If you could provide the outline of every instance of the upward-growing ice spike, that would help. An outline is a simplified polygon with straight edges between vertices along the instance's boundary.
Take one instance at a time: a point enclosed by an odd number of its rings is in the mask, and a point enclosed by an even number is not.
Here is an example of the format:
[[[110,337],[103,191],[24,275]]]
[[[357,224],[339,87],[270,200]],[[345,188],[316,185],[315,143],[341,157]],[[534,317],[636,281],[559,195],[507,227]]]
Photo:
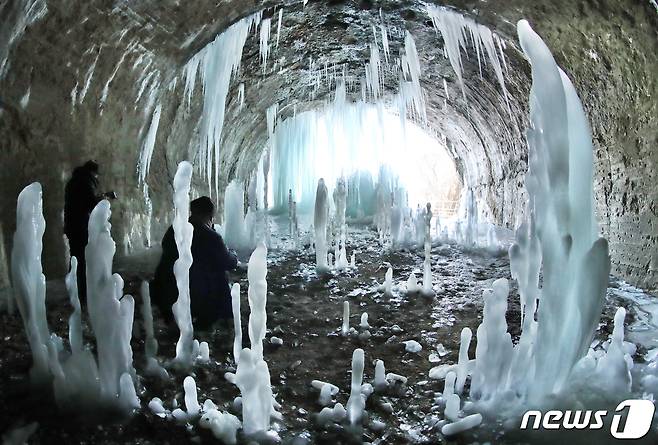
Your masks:
[[[21,314],[32,353],[33,364],[30,373],[32,380],[37,383],[45,383],[50,375],[48,360],[48,346],[50,334],[45,313],[45,277],[42,272],[41,258],[42,246],[42,239],[45,229],[45,221],[42,210],[42,189],[40,184],[35,182],[23,189],[18,198],[16,217],[16,231],[14,235],[14,242],[11,255],[12,277],[17,305]]]
[[[191,248],[193,233],[193,226],[188,222],[189,208],[189,195],[192,172],[192,166],[188,161],[184,161],[179,164],[174,180],[174,201],[175,215],[173,225],[174,235],[179,257],[174,264],[174,274],[176,278],[178,297],[172,308],[176,322],[180,331],[179,339],[176,345],[176,362],[184,367],[191,367],[195,358],[193,354],[193,328],[191,315],[190,302],[189,270],[192,264]]]

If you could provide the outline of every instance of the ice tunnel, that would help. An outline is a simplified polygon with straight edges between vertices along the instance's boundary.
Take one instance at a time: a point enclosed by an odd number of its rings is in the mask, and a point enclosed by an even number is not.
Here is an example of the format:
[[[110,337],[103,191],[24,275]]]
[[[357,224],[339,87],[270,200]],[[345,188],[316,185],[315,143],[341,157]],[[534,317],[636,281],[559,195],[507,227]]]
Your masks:
[[[0,307],[19,309],[24,318],[3,309],[6,342],[26,347],[1,353],[6,382],[5,405],[35,391],[18,376],[37,375],[54,381],[47,391],[53,405],[70,409],[75,398],[110,400],[119,411],[141,409],[143,423],[130,422],[121,438],[200,440],[243,440],[281,422],[258,440],[281,440],[285,443],[363,442],[422,443],[475,430],[496,439],[495,404],[512,399],[508,422],[520,420],[518,409],[615,408],[604,395],[545,404],[551,390],[586,393],[594,382],[610,382],[608,392],[651,401],[658,397],[658,299],[658,103],[658,5],[652,0],[489,0],[363,0],[87,1],[9,0],[0,6]],[[229,274],[235,327],[232,333],[205,338],[192,331],[189,296],[181,299],[165,325],[150,305],[161,297],[143,282],[152,280],[168,228],[173,225],[171,244],[191,254],[172,259],[178,295],[184,297],[196,275],[186,220],[191,200],[207,194],[216,204],[215,228],[239,255],[238,272]],[[73,285],[70,243],[65,235],[65,190],[75,168],[92,159],[99,165],[100,188],[116,192],[110,208],[95,208],[96,228],[89,227],[86,286]],[[554,77],[537,75],[543,61],[518,21],[527,20],[564,72],[565,118],[548,114]],[[48,433],[67,441],[68,427],[13,414],[0,426],[3,435],[48,443]],[[100,433],[87,425],[69,440],[109,441],[113,426]],[[195,425],[190,434],[173,422],[159,432],[151,432],[162,418]],[[406,387],[416,394],[408,401],[420,415],[398,405]],[[576,145],[591,152],[591,160],[564,155]],[[545,144],[563,154],[543,156],[532,149]],[[83,298],[84,292],[117,297],[117,302]],[[569,88],[571,82],[585,114],[582,123]],[[546,391],[533,387],[532,378],[552,380]],[[506,429],[504,441],[516,442],[517,425]],[[151,389],[155,377],[167,380],[160,394]],[[518,441],[551,440],[561,436],[523,436]],[[657,419],[642,440],[658,438]],[[100,313],[115,314],[119,324],[103,323]],[[592,137],[569,130],[580,122]],[[18,412],[30,412],[29,397],[19,404]],[[562,296],[537,306],[542,294]],[[342,368],[339,372],[324,369],[332,359]],[[196,402],[197,387],[210,404]],[[510,363],[526,370],[522,375],[508,369]],[[19,293],[33,295],[22,307]],[[102,333],[122,339],[111,345]],[[405,299],[406,292],[426,298]],[[177,335],[162,334],[168,325]]]

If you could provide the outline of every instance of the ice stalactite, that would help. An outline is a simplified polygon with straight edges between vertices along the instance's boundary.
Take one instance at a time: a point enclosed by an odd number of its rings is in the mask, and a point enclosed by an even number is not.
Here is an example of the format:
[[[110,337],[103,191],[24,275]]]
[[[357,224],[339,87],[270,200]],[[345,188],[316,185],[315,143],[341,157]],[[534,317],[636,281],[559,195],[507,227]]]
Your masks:
[[[377,101],[381,95],[382,91],[382,87],[380,77],[380,66],[381,62],[379,49],[376,43],[370,43],[370,58],[365,67],[365,83],[367,90],[375,101]]]
[[[191,311],[189,276],[189,272],[192,262],[191,246],[193,234],[193,226],[188,222],[189,208],[189,194],[193,167],[189,162],[184,161],[179,164],[174,180],[174,203],[175,215],[173,223],[174,235],[177,249],[179,256],[174,265],[174,274],[176,278],[178,293],[178,298],[172,307],[173,313],[180,332],[179,338],[176,345],[176,353],[175,362],[184,367],[191,367],[196,357],[193,351],[193,329]]]
[[[30,372],[31,380],[37,384],[45,384],[51,376],[48,355],[48,345],[50,341],[50,335],[45,312],[45,296],[46,286],[41,264],[42,240],[45,229],[45,222],[42,209],[42,189],[40,183],[33,183],[21,191],[18,197],[16,228],[11,256],[12,274],[12,281],[14,286],[16,302],[23,321],[32,354],[33,363]]]
[[[380,25],[380,29],[382,42],[382,46],[384,51],[384,56],[386,64],[390,63],[389,62],[390,52],[389,45],[388,32],[386,27],[383,23],[381,24]]]
[[[431,19],[435,30],[443,36],[445,51],[458,80],[465,101],[466,97],[463,75],[463,64],[461,58],[462,49],[466,52],[469,35],[477,54],[478,61],[481,68],[481,60],[486,52],[489,62],[493,68],[509,110],[509,101],[507,89],[505,83],[503,69],[505,62],[499,37],[491,31],[487,26],[481,25],[457,12],[441,6],[427,5],[427,12]]]
[[[468,188],[466,192],[466,197],[465,201],[466,205],[465,212],[466,225],[463,240],[464,244],[468,247],[474,247],[479,245],[479,234],[478,213],[477,202],[472,188]]]
[[[260,57],[263,73],[265,73],[268,59],[270,51],[270,46],[269,42],[271,29],[271,18],[266,18],[261,21],[260,28]]]
[[[142,144],[137,170],[140,184],[144,184],[148,174],[155,145],[162,109],[161,104],[158,104],[153,113],[149,129],[145,138]]]
[[[232,74],[238,71],[240,65],[243,49],[251,27],[260,21],[261,14],[254,14],[235,23],[192,57],[185,65],[183,69],[185,80],[184,94],[189,104],[194,93],[194,88],[198,71],[201,75],[203,99],[203,106],[200,125],[200,139],[197,153],[201,172],[205,175],[210,188],[214,183],[216,195],[218,195],[219,155],[221,137],[223,130],[226,102]]]
[[[400,102],[404,107],[401,111],[401,119],[406,116],[406,109],[409,108],[422,123],[427,121],[425,100],[420,82],[421,69],[415,42],[411,34],[407,31],[405,35],[404,45],[405,51],[400,60],[402,69],[400,81]]]
[[[283,9],[280,9],[278,13],[277,32],[276,39],[276,43],[275,47],[278,48],[281,34],[282,23],[283,19]]]
[[[328,205],[328,190],[322,177],[318,182],[315,202],[314,219],[315,240],[316,260],[316,268],[319,273],[327,272],[329,268],[327,261],[328,246],[327,245],[327,230],[329,206]]]

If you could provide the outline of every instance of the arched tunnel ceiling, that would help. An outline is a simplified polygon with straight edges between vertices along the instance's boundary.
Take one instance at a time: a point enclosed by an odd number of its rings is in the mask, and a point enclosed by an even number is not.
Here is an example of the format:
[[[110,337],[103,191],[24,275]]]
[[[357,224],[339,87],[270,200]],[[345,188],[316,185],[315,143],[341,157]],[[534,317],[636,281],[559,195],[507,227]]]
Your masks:
[[[6,54],[7,64],[0,76],[0,132],[2,165],[13,165],[12,174],[2,173],[1,219],[0,286],[7,281],[6,258],[14,228],[14,201],[21,188],[34,179],[44,183],[44,209],[48,223],[44,258],[47,274],[58,275],[64,271],[61,207],[64,181],[74,165],[93,156],[104,166],[103,182],[123,197],[112,206],[115,238],[126,250],[144,243],[148,226],[135,171],[140,149],[156,102],[163,106],[148,183],[154,206],[152,233],[158,238],[169,219],[171,183],[177,162],[191,156],[198,133],[201,94],[197,91],[189,111],[183,104],[181,68],[191,56],[238,19],[260,10],[272,17],[272,35],[276,36],[276,7],[284,9],[280,44],[273,52],[264,75],[259,62],[259,38],[250,35],[245,46],[240,74],[231,82],[224,129],[221,176],[224,182],[243,166],[255,161],[267,140],[265,110],[275,102],[284,108],[280,117],[289,116],[295,102],[298,110],[319,106],[332,97],[334,87],[325,83],[311,96],[308,81],[309,57],[318,63],[348,67],[347,71],[359,75],[368,59],[373,26],[383,20],[390,30],[391,54],[397,55],[406,29],[413,35],[419,54],[430,129],[450,139],[450,149],[462,174],[476,186],[493,220],[513,228],[523,210],[523,178],[526,168],[525,130],[530,69],[516,48],[515,21],[526,17],[552,49],[558,63],[572,77],[592,123],[595,147],[597,206],[602,231],[610,240],[614,271],[640,285],[655,288],[658,282],[658,234],[656,129],[657,16],[649,2],[638,0],[558,0],[546,3],[517,0],[441,2],[490,27],[508,43],[505,54],[509,69],[506,78],[512,112],[508,113],[493,71],[486,66],[480,79],[474,54],[463,60],[467,103],[462,98],[454,73],[443,53],[443,45],[420,1],[308,1],[264,1],[240,0],[183,2],[167,1],[76,1],[8,1],[0,7],[0,58]],[[246,88],[245,108],[237,112],[237,85],[242,82]],[[386,92],[397,93],[397,78],[386,78]],[[447,78],[449,101],[445,108],[442,78]]]

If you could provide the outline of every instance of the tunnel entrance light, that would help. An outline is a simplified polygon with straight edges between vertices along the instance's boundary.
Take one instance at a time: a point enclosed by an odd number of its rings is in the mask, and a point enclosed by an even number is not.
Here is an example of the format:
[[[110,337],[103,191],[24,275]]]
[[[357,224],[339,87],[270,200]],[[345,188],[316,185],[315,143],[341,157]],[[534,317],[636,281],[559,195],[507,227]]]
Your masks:
[[[306,209],[313,203],[318,178],[324,178],[330,193],[339,177],[352,178],[352,182],[357,188],[364,182],[393,181],[395,186],[403,187],[408,194],[408,204],[413,208],[431,201],[433,208],[452,214],[456,205],[461,187],[454,163],[444,145],[411,121],[402,121],[399,116],[378,106],[361,103],[343,105],[338,113],[336,108],[309,111],[285,120],[278,125],[275,135],[272,166],[273,200],[275,207],[286,207],[288,202],[288,189],[293,191],[293,199]],[[381,171],[391,172],[388,178],[381,178]]]

